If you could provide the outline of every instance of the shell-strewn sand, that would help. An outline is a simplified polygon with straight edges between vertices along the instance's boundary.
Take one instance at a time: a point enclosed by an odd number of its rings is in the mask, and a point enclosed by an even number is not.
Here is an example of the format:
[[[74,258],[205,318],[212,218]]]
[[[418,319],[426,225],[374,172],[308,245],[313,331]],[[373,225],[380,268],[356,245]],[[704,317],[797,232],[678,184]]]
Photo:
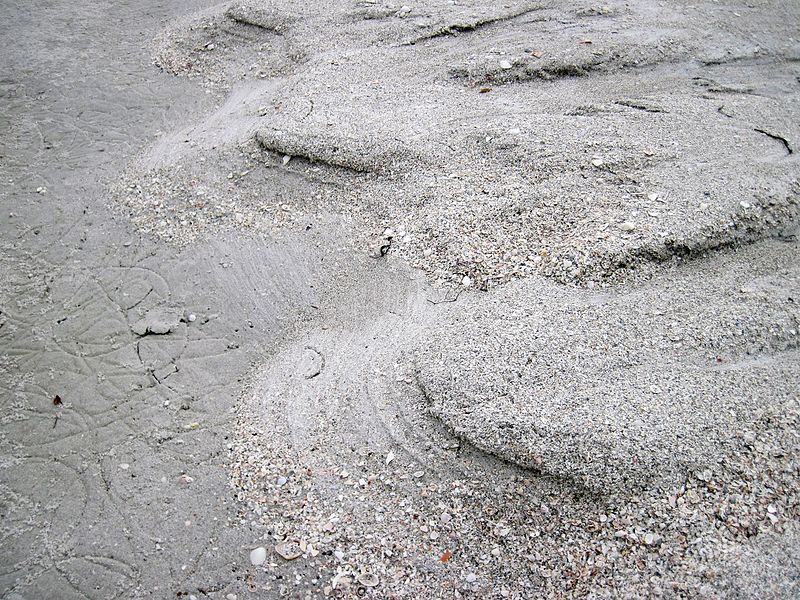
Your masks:
[[[158,145],[129,170],[117,193],[139,226],[182,244],[224,226],[271,231],[315,227],[321,215],[338,215],[348,223],[347,248],[359,259],[343,265],[311,322],[298,324],[279,346],[268,347],[242,398],[230,466],[235,491],[264,530],[265,547],[297,548],[300,559],[269,558],[266,568],[275,589],[302,595],[400,597],[767,596],[767,574],[750,567],[761,549],[792,542],[797,512],[798,271],[797,244],[798,45],[791,26],[800,16],[793,2],[767,7],[697,3],[436,3],[404,7],[380,3],[243,2],[225,5],[168,28],[154,44],[155,63],[228,99],[206,121]],[[797,563],[789,559],[768,576],[776,597],[797,593]]]
[[[87,179],[114,215],[108,240],[81,234],[62,256],[43,258],[45,241],[9,242],[0,264],[0,325],[5,389],[16,390],[3,450],[15,459],[3,482],[11,565],[0,595],[30,599],[73,586],[77,597],[342,598],[793,598],[800,595],[798,423],[800,419],[800,169],[800,6],[795,2],[429,2],[404,5],[378,1],[249,0],[195,8],[145,39],[161,78],[189,87],[168,110],[144,92],[119,104],[150,107],[147,143],[132,119],[109,120],[120,146],[103,182]],[[25,502],[44,502],[24,468],[49,454],[48,434],[70,480],[84,481],[63,528],[84,538],[109,530],[107,546],[54,531],[50,512],[26,519]],[[64,197],[78,224],[65,230],[89,229],[80,186],[96,166],[74,143],[58,162],[78,173]],[[22,549],[33,522],[54,539],[39,550]],[[114,91],[98,99],[84,93],[77,105],[103,113]],[[51,388],[63,373],[67,403],[53,405]],[[47,411],[29,427],[27,407],[44,398]],[[22,118],[11,130],[14,154],[26,128]],[[52,406],[66,406],[61,423],[50,428]],[[86,473],[91,461],[99,462],[99,488]],[[114,64],[128,61],[126,46],[115,49]],[[27,198],[36,219],[49,210]],[[44,204],[53,194],[43,187],[33,199]],[[105,585],[99,595],[77,581]]]

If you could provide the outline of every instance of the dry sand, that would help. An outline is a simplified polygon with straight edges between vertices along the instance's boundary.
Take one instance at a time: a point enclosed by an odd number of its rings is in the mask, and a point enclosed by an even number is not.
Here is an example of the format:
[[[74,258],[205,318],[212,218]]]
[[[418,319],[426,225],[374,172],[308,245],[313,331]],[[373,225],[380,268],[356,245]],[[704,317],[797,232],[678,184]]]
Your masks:
[[[128,9],[103,5],[2,10],[23,34],[9,57],[3,99],[4,128],[0,338],[4,397],[2,494],[5,564],[0,595],[10,598],[534,598],[623,597],[792,598],[799,594],[797,425],[800,417],[798,194],[800,11],[796,3],[436,2],[420,4],[293,0]]]

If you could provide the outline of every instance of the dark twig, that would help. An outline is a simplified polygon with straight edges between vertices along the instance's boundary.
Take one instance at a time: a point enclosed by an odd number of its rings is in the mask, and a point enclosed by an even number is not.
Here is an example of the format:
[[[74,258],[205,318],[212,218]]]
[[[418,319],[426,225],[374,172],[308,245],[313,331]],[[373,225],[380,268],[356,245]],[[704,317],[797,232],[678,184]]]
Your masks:
[[[381,246],[379,250],[380,254],[381,257],[385,256],[389,251],[391,248],[392,244],[392,240],[393,238],[391,236],[387,238],[388,242],[388,243]]]
[[[789,155],[793,154],[793,150],[790,145],[788,141],[783,137],[766,131],[755,127],[755,131],[781,142],[785,147]]]

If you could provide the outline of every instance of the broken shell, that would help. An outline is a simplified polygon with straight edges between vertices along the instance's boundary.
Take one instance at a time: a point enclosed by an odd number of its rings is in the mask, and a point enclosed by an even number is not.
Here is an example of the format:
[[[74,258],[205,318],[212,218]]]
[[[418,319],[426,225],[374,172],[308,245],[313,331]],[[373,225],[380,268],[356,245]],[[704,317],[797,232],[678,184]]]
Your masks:
[[[254,566],[259,566],[263,564],[266,560],[266,549],[262,547],[257,547],[251,551],[249,556],[251,564]]]
[[[372,573],[366,572],[368,573],[362,573],[357,576],[357,581],[362,585],[366,587],[374,587],[378,585],[379,581],[378,576]]]
[[[295,544],[291,542],[283,542],[276,545],[275,548],[276,553],[281,556],[285,560],[290,561],[295,559],[301,556],[302,552],[297,548]]]

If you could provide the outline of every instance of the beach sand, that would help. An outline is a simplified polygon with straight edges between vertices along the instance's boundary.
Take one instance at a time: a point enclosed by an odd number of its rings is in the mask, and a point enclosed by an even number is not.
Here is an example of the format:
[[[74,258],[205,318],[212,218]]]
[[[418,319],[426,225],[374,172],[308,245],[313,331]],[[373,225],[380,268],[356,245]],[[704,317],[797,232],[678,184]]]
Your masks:
[[[2,36],[12,42],[4,64],[0,159],[0,384],[6,415],[2,424],[3,598],[792,598],[800,594],[798,420],[800,297],[798,148],[800,144],[800,9],[795,2],[432,2],[403,5],[381,1],[250,1],[216,4],[193,1],[128,7],[107,3],[4,6]]]

